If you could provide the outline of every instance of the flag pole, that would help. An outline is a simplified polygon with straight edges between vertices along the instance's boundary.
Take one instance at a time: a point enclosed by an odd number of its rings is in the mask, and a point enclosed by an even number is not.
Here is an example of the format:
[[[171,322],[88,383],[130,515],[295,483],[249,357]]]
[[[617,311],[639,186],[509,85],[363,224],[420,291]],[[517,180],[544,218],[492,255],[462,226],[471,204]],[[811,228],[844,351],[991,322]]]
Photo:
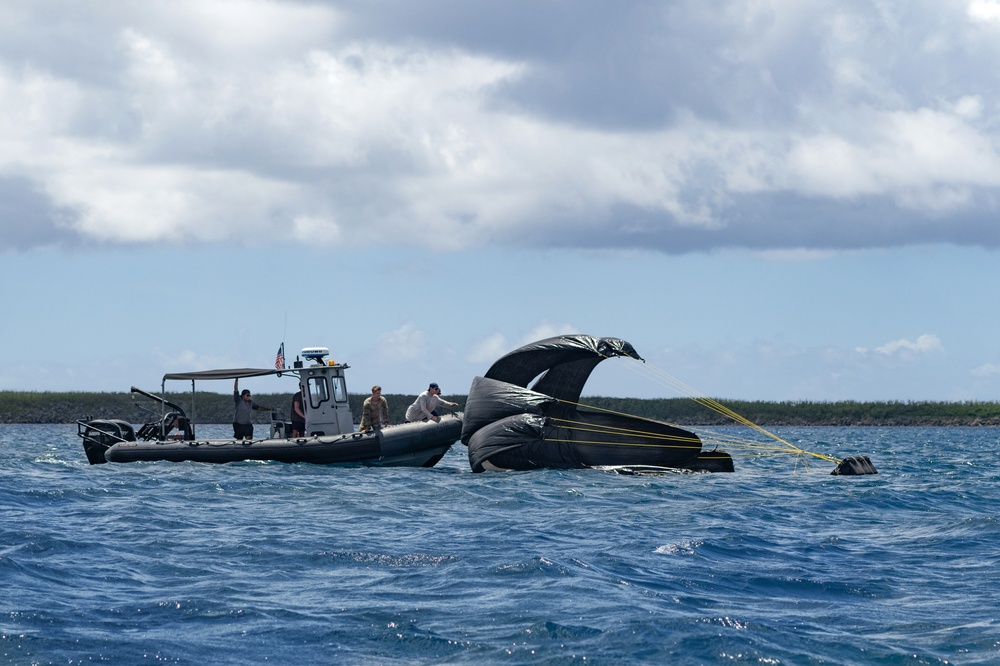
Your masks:
[[[282,340],[277,353],[275,361],[275,368],[279,370],[286,369],[284,347],[284,339],[287,333],[287,308],[284,315],[284,322]]]

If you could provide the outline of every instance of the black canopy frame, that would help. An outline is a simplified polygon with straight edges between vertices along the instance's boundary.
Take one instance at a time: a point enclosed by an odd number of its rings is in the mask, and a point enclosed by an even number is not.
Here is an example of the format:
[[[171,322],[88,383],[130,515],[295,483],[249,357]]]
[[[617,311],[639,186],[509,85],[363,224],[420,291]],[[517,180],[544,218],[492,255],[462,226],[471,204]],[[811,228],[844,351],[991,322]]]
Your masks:
[[[298,375],[294,369],[258,368],[233,368],[231,369],[218,369],[199,371],[175,373],[168,373],[163,376],[161,383],[161,419],[166,413],[166,408],[169,403],[165,400],[166,392],[165,388],[167,380],[191,380],[191,411],[190,420],[194,420],[196,413],[195,400],[196,380],[209,381],[276,375],[280,377],[285,374]]]

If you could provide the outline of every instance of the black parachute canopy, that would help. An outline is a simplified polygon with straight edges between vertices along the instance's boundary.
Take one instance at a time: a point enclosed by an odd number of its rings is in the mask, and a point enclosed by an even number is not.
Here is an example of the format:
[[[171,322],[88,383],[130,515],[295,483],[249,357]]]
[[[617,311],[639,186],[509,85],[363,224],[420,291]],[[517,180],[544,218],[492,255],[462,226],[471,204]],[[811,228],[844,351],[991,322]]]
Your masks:
[[[643,361],[631,344],[618,338],[602,338],[581,334],[552,337],[525,345],[507,354],[495,362],[487,372],[484,377],[510,383],[525,388],[531,380],[541,375],[531,390],[565,401],[575,402],[579,400],[582,389],[594,368],[604,359],[614,357],[627,357]]]
[[[489,424],[516,414],[528,414],[541,415],[546,413],[549,407],[557,403],[555,398],[506,382],[476,376],[473,381],[466,402],[463,418],[462,442],[468,444],[472,434]]]
[[[729,454],[709,452],[720,460],[702,461],[702,443],[696,434],[663,422],[622,414],[584,409],[578,403],[583,387],[596,365],[606,358],[625,357],[642,360],[630,343],[617,338],[601,338],[585,335],[565,335],[531,343],[509,353],[493,364],[484,377],[475,377],[467,399],[461,440],[469,447],[470,465],[475,473],[490,469],[526,470],[540,468],[571,468],[624,465],[640,465],[716,471],[733,471]],[[530,390],[526,385],[537,377]]]

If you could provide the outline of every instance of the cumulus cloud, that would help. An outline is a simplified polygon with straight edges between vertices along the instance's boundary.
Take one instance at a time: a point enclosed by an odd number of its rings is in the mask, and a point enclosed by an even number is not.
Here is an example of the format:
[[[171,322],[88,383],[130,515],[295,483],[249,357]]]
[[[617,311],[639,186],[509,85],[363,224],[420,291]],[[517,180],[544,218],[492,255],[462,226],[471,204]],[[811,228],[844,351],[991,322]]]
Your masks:
[[[903,339],[895,340],[874,349],[874,351],[884,355],[891,356],[901,352],[909,352],[926,353],[940,351],[943,349],[940,339],[936,335],[925,334],[920,336],[914,341]]]
[[[575,325],[568,323],[551,322],[547,320],[544,320],[523,335],[518,345],[519,346],[543,339],[560,335],[575,334],[581,333],[593,335],[603,335],[599,332],[580,331]]]
[[[159,349],[154,349],[153,354],[164,373],[173,372],[195,371],[210,368],[239,367],[239,363],[235,362],[232,358],[202,354],[193,350],[185,349],[178,350],[169,354]],[[228,391],[229,386],[221,386],[221,391]],[[212,388],[220,388],[216,386]]]
[[[506,338],[502,333],[497,332],[489,335],[485,338],[474,343],[472,347],[466,355],[466,360],[473,363],[491,363],[511,350]]]
[[[418,328],[411,322],[407,322],[397,329],[379,334],[377,338],[377,351],[380,361],[396,362],[409,361],[425,357],[428,352],[428,337],[425,331]]]
[[[3,230],[15,228],[14,217],[40,217],[63,235],[107,243],[244,243],[268,236],[335,248],[379,241],[457,249],[494,244],[641,248],[677,252],[726,246],[783,252],[941,242],[1000,246],[995,218],[1000,185],[999,87],[992,74],[1000,47],[983,26],[997,24],[997,2],[919,3],[876,7],[866,3],[703,3],[692,0],[613,7],[598,2],[533,4],[530,24],[520,3],[482,6],[439,0],[421,6],[231,0],[208,4],[186,0],[178,2],[63,4],[45,1],[3,8],[0,35],[0,177],[22,185],[27,209],[0,220]],[[39,241],[23,234],[0,242],[16,248]],[[53,11],[67,19],[54,28]]]
[[[978,377],[990,377],[1000,375],[1000,364],[991,364],[987,363],[975,368],[971,372],[972,375]]]
[[[556,323],[544,320],[529,330],[524,332],[516,341],[509,341],[504,334],[497,332],[493,333],[474,343],[466,355],[466,360],[476,363],[491,363],[516,348],[532,342],[560,335],[583,333],[587,333],[568,323]]]
[[[968,13],[971,18],[977,21],[985,22],[1000,23],[1000,3],[995,0],[975,0],[968,5]]]
[[[37,184],[26,178],[17,176],[9,177],[0,176],[0,231],[3,239],[0,243],[0,249],[24,249],[71,242],[76,236],[65,229],[73,219],[73,212],[61,209],[48,197],[37,189]]]

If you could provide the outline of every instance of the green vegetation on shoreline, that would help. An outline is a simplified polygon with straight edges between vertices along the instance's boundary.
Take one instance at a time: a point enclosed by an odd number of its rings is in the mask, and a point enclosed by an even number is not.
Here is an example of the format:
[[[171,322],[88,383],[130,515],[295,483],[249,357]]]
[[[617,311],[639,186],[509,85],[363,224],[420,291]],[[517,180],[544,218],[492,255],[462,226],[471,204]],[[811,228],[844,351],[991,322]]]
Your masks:
[[[931,426],[1000,426],[1000,402],[947,402],[915,401],[860,402],[852,401],[818,402],[809,401],[783,402],[720,400],[726,408],[761,426],[790,425]],[[50,392],[0,391],[0,423],[72,423],[85,416],[122,418],[137,424],[150,420],[153,413],[160,414],[157,404],[145,398],[126,393]],[[692,400],[684,398],[659,399],[615,398],[586,396],[580,401],[588,406],[686,425],[706,425],[729,424],[733,422]],[[193,415],[195,423],[229,423],[234,407],[231,394],[198,392],[195,399],[197,411]],[[416,398],[412,395],[386,394],[392,423],[401,423],[407,406]],[[257,403],[282,410],[288,416],[291,394],[258,394],[253,397]],[[166,399],[179,405],[191,415],[191,393],[167,393]],[[361,406],[366,395],[350,395],[352,411],[359,419]],[[465,406],[465,396],[450,394],[446,398]],[[259,422],[266,422],[270,417],[261,412]]]

